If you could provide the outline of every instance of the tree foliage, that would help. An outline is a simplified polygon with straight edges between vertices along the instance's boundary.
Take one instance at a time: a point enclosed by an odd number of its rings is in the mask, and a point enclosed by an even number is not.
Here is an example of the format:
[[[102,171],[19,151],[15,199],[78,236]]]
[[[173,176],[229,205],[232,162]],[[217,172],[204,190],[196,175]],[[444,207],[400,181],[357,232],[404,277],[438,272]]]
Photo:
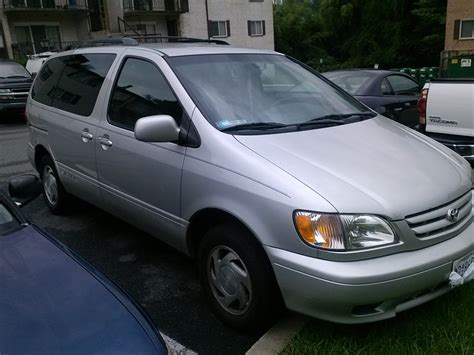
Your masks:
[[[371,67],[376,63],[383,67],[436,66],[439,62],[439,55],[444,45],[446,0],[284,0],[282,5],[274,5],[275,45],[277,50],[295,57],[320,70],[349,67]]]

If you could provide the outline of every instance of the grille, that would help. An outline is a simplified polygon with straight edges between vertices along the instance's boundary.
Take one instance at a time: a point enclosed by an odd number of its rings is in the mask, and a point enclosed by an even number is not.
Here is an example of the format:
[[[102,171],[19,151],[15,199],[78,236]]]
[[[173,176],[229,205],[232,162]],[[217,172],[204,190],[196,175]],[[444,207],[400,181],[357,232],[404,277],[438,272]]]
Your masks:
[[[28,96],[29,88],[30,87],[23,87],[21,88],[13,88],[12,91],[14,94],[14,101],[26,101]]]
[[[26,87],[22,87],[12,88],[11,91],[15,93],[26,93],[26,95],[28,94],[30,87],[28,86]]]
[[[14,102],[26,102],[28,97],[29,87],[18,87],[14,88],[10,88],[11,92],[9,93],[3,94],[1,98],[1,102],[9,103]]]
[[[451,233],[460,231],[469,223],[471,223],[472,215],[472,193],[471,191],[450,203],[444,205],[424,212],[406,217],[406,221],[417,237],[422,238],[437,236],[442,236]],[[456,208],[459,212],[457,220],[453,221],[448,220],[447,215],[448,210],[452,209]]]
[[[28,96],[27,92],[26,94],[17,94],[13,96],[13,101],[18,102],[16,101],[21,102],[25,101],[26,102]]]

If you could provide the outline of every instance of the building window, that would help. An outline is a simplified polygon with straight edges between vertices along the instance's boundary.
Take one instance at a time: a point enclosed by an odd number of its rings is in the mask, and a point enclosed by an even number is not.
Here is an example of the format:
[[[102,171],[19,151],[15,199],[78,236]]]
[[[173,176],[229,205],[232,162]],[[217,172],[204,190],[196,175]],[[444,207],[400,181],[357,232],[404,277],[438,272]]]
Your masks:
[[[461,20],[460,27],[460,39],[470,39],[474,38],[474,20]]]
[[[265,34],[265,21],[248,21],[248,35],[251,36],[264,36]]]
[[[46,51],[58,51],[61,47],[61,39],[59,26],[32,25],[30,26],[15,26],[15,32],[17,44],[28,54],[45,52]]]
[[[229,37],[230,35],[230,21],[226,20],[228,21],[209,21],[209,27],[210,37]]]

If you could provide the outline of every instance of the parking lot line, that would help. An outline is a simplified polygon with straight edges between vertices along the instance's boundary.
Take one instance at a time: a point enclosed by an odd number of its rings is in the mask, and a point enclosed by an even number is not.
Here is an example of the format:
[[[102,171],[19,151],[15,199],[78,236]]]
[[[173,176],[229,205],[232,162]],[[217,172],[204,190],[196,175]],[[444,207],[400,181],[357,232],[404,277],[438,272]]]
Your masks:
[[[175,340],[169,337],[166,334],[162,333],[161,334],[171,352],[171,354],[175,355],[192,355],[197,354],[197,353],[187,348]]]

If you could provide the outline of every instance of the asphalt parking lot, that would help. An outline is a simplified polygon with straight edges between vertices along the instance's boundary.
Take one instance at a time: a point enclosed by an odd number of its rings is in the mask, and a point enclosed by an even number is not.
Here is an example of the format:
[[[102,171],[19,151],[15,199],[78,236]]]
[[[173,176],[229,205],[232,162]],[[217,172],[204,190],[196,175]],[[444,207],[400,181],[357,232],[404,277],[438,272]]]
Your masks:
[[[194,263],[187,257],[139,230],[86,203],[78,202],[68,216],[54,216],[48,211],[43,199],[39,197],[23,209],[31,221],[53,235],[118,284],[143,306],[163,334],[177,342],[175,349],[183,349],[202,354],[242,354],[251,347],[258,337],[239,334],[223,325],[211,312],[206,303],[199,284]],[[0,189],[5,189],[8,180],[16,175],[34,171],[27,160],[26,149],[28,135],[24,119],[17,117],[0,122]]]

